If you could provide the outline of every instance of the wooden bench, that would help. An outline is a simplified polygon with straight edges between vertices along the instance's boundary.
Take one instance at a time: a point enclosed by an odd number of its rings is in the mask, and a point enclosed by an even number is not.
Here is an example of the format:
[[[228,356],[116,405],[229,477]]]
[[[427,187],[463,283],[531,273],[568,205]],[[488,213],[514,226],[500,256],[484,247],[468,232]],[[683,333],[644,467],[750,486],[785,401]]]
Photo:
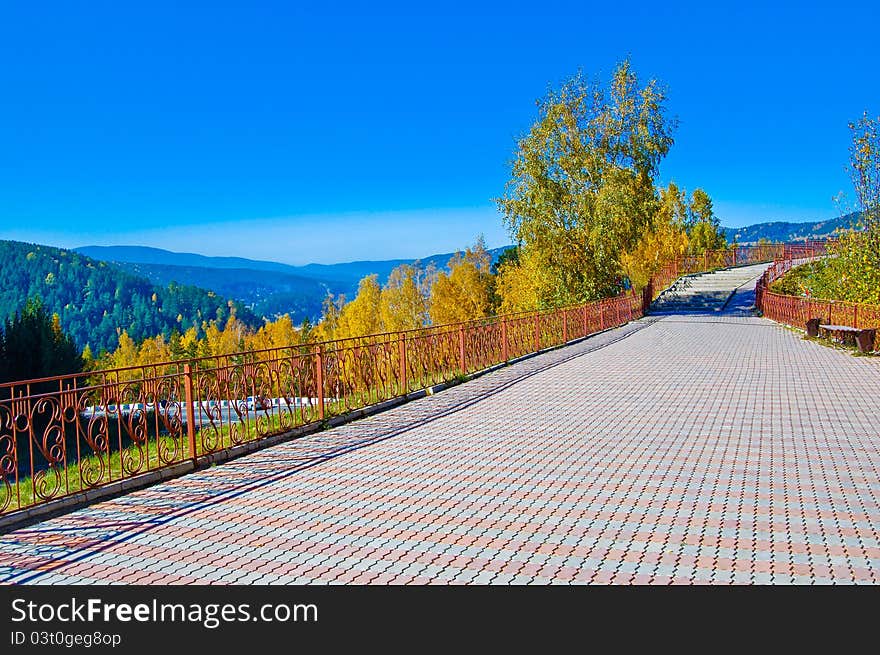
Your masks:
[[[866,329],[840,325],[823,324],[819,318],[814,318],[807,321],[806,326],[807,336],[814,338],[824,334],[830,337],[836,336],[843,342],[847,336],[854,337],[855,343],[860,352],[865,353],[872,351],[875,338],[876,330],[871,328]]]

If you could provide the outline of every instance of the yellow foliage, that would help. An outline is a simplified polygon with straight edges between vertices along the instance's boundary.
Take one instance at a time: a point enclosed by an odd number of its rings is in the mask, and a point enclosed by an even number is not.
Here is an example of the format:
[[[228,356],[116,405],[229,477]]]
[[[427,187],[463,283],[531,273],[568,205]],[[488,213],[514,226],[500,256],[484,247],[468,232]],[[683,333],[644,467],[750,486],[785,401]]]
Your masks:
[[[312,333],[313,338],[319,342],[335,340],[338,329],[339,317],[346,300],[343,293],[336,297],[329,293],[325,298],[322,304],[322,316],[318,324],[313,328]]]
[[[685,222],[687,214],[687,205],[685,195],[671,182],[669,187],[661,191],[661,205],[654,217],[651,226],[642,236],[634,249],[621,256],[621,267],[635,288],[640,289],[646,285],[654,273],[667,263],[686,253],[689,246],[689,240],[686,230]]]
[[[202,350],[205,354],[209,354],[214,356],[239,352],[243,349],[244,339],[247,329],[245,325],[232,313],[228,319],[222,331],[218,328],[216,320],[204,325],[205,338]]]
[[[172,357],[169,345],[165,341],[164,336],[159,335],[154,338],[144,340],[138,351],[138,365],[143,366],[153,365],[170,361]]]
[[[138,365],[138,346],[124,329],[120,334],[118,347],[110,357],[110,367],[115,368],[122,368]]]
[[[187,352],[196,352],[199,341],[197,328],[194,326],[186,330],[186,332],[181,336],[180,343],[182,349]]]
[[[289,314],[285,314],[274,321],[268,321],[254,334],[245,336],[245,350],[259,350],[290,347],[299,343],[300,339],[299,331],[294,326]]]
[[[411,265],[400,265],[392,271],[387,282],[383,288],[380,295],[379,316],[383,331],[388,332],[410,330],[420,328],[426,324],[428,315],[426,299],[418,279],[419,271]]]
[[[344,306],[339,315],[335,338],[337,339],[364,336],[379,333],[381,329],[381,322],[379,312],[381,293],[377,275],[373,274],[363,278],[359,284],[358,293],[354,300]]]
[[[491,280],[490,267],[491,259],[481,238],[470,248],[466,249],[465,254],[458,253],[449,261],[449,273],[441,271],[437,276],[432,287],[430,299],[430,317],[433,324],[438,325],[483,318],[489,315],[491,304]]]
[[[518,261],[511,261],[504,264],[499,268],[496,285],[496,292],[500,298],[499,313],[511,313],[536,310],[545,306],[547,297],[552,295],[553,281],[547,267],[543,266],[535,249],[520,250]]]

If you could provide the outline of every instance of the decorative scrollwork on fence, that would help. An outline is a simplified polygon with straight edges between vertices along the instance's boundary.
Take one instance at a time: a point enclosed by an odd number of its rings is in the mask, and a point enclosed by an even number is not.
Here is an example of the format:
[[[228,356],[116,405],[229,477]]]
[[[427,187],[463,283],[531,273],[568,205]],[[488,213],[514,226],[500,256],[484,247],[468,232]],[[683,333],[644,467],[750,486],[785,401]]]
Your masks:
[[[18,505],[17,489],[18,473],[18,466],[16,442],[14,427],[14,421],[10,405],[4,401],[0,406],[0,514],[11,509],[17,509]]]

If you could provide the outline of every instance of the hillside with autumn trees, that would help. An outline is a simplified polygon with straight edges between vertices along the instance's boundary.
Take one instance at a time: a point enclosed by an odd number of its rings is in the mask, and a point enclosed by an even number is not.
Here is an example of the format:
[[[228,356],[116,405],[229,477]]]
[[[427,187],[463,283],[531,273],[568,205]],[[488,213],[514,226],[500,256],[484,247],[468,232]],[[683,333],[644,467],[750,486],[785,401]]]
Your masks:
[[[131,275],[117,267],[68,250],[14,241],[0,241],[0,320],[10,319],[23,310],[28,300],[38,300],[49,316],[56,315],[58,324],[80,349],[96,356],[103,351],[113,351],[118,347],[123,334],[139,342],[161,334],[167,341],[175,331],[182,332],[194,327],[203,333],[203,324],[213,320],[224,324],[232,313],[249,325],[257,325],[257,319],[238,302],[228,301],[211,291],[172,283],[165,286],[154,285],[146,279]]]

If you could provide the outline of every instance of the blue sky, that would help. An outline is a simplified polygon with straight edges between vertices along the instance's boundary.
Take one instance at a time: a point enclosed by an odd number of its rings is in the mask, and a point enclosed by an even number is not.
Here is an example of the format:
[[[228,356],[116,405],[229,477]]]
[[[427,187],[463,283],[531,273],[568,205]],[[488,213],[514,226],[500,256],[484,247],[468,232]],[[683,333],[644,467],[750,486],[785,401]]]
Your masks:
[[[515,140],[536,117],[535,99],[578,70],[604,78],[628,54],[641,77],[656,77],[668,87],[670,112],[681,120],[674,147],[662,166],[661,180],[708,191],[724,224],[736,226],[767,220],[821,220],[839,213],[831,197],[851,189],[845,169],[849,136],[846,124],[866,110],[880,115],[880,56],[875,41],[880,10],[875,3],[813,6],[776,3],[691,3],[442,3],[429,10],[387,3],[332,3],[320,14],[305,2],[253,3],[3,3],[0,35],[0,237],[71,247],[90,244],[143,244],[214,255],[235,255],[297,263],[417,256],[463,247],[482,231],[492,247],[509,241],[491,199],[502,193]]]

